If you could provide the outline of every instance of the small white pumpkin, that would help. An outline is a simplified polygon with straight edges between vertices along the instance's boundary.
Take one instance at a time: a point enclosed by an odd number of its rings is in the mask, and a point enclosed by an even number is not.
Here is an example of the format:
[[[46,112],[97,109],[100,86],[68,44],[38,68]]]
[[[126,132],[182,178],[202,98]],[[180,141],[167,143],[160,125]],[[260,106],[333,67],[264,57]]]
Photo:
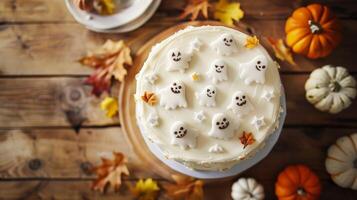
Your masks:
[[[251,178],[239,178],[232,186],[232,190],[231,195],[234,200],[263,200],[265,195],[264,194],[264,189],[262,185],[258,183],[255,179]]]
[[[330,65],[326,65],[313,71],[305,84],[306,96],[307,100],[312,104],[319,110],[328,112],[333,114],[337,113],[350,106],[353,100],[356,96],[356,81],[353,76],[351,76],[345,68],[339,66],[335,67]]]
[[[331,175],[332,180],[338,185],[345,188],[349,188],[357,190],[357,133],[337,139],[336,143],[329,147],[328,152],[327,158],[325,162],[327,172]]]

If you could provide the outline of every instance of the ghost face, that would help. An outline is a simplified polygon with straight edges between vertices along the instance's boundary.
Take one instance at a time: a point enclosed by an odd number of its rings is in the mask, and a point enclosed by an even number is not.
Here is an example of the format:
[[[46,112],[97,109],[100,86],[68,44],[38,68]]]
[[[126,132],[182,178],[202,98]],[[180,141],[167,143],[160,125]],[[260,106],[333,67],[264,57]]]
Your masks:
[[[193,148],[196,146],[196,134],[190,129],[189,128],[187,124],[181,121],[177,121],[171,126],[170,131],[170,133],[172,138],[171,142],[173,145],[177,145],[184,149]]]
[[[181,52],[177,49],[174,49],[170,51],[169,54],[170,59],[175,62],[179,62],[182,58]]]
[[[212,118],[212,121],[211,128],[208,134],[209,134],[209,136],[220,139],[228,139],[232,137],[233,137],[235,128],[227,115],[223,113],[217,113],[219,114],[215,114]]]
[[[210,69],[208,73],[209,78],[211,78],[213,82],[214,83],[218,83],[218,82],[227,80],[227,67],[226,63],[222,60],[220,59],[216,59],[218,60],[214,60],[210,67]]]
[[[243,106],[247,104],[247,100],[246,96],[242,93],[237,93],[234,98],[235,98],[235,102],[237,106]]]
[[[266,65],[264,63],[263,64],[261,60],[257,60],[256,65],[255,66],[256,70],[261,71],[265,71],[266,69]]]
[[[211,86],[207,86],[209,87],[206,87],[206,96],[210,98],[214,98],[216,94],[216,90],[215,87]]]
[[[220,116],[220,117],[216,119],[216,124],[214,124],[218,127],[217,128],[221,130],[226,129],[229,127],[229,122],[227,118],[223,116]]]
[[[182,125],[183,126],[176,127],[173,132],[174,136],[177,138],[182,138],[186,135],[188,130]]]
[[[234,41],[233,38],[233,36],[229,34],[223,34],[220,38],[224,45],[228,47],[232,46]]]
[[[182,83],[178,82],[173,82],[171,86],[170,87],[171,92],[175,94],[179,94],[183,91],[183,87]]]

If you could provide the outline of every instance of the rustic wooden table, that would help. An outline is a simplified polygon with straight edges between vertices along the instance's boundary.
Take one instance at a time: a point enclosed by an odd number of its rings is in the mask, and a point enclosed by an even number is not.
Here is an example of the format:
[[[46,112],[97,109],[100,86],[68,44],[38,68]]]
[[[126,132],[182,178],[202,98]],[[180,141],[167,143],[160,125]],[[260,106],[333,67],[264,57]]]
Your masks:
[[[99,34],[88,31],[81,25],[75,22],[66,9],[63,0],[0,0],[0,178],[0,199],[131,199],[129,192],[125,188],[118,194],[113,193],[101,194],[90,190],[89,185],[94,177],[88,173],[88,168],[99,163],[101,154],[116,151],[124,152],[129,158],[132,175],[124,181],[133,182],[142,177],[153,177],[160,182],[167,181],[142,166],[142,162],[134,153],[123,136],[118,119],[107,119],[98,106],[100,100],[90,95],[90,88],[82,82],[87,75],[91,73],[91,69],[82,66],[76,62],[86,51],[101,44],[107,39],[125,39],[134,52],[146,41],[159,32],[179,22],[176,17],[184,5],[184,1],[164,0],[154,17],[140,29],[126,34]],[[357,30],[357,0],[320,0],[332,8],[341,19],[344,29],[344,40],[338,49],[328,58],[316,60],[308,60],[296,55],[297,67],[281,62],[281,74],[287,95],[288,114],[281,138],[270,155],[257,165],[241,175],[252,176],[264,184],[268,199],[274,199],[274,184],[277,175],[287,164],[302,163],[306,164],[316,171],[323,183],[322,199],[341,199],[348,200],[357,199],[357,192],[337,187],[330,179],[324,168],[324,162],[327,148],[337,138],[357,131],[357,102],[348,109],[337,115],[324,114],[316,110],[305,100],[303,86],[310,72],[317,67],[326,64],[342,65],[348,68],[353,75],[357,74],[355,58],[357,42],[356,36]],[[284,37],[284,21],[294,9],[310,1],[270,0],[241,0],[241,5],[245,12],[244,22],[260,36]],[[229,199],[231,180],[220,183],[214,183],[205,186],[206,199]],[[118,84],[112,91],[117,93]],[[80,128],[78,132],[72,127]]]

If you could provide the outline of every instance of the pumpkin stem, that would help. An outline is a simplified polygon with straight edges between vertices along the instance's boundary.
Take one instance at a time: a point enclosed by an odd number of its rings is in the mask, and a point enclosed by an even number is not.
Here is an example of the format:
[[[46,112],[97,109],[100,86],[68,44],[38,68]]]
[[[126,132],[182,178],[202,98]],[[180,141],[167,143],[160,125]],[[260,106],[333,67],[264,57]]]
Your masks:
[[[300,187],[297,189],[297,194],[300,196],[305,196],[306,194],[306,192],[304,188]]]
[[[341,89],[341,85],[336,81],[332,81],[329,85],[330,91],[333,92],[339,92]]]
[[[314,21],[310,20],[308,22],[310,30],[313,34],[317,34],[322,32],[323,29],[322,28],[320,24]]]

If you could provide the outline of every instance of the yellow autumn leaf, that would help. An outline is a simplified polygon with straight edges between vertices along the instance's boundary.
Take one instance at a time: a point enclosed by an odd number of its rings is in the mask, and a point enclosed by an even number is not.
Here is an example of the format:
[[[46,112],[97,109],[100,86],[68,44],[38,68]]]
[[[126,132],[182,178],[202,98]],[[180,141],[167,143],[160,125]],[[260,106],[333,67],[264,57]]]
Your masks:
[[[244,46],[249,49],[256,47],[259,43],[259,39],[255,36],[250,36],[246,38],[246,42]]]
[[[296,65],[296,63],[295,63],[291,49],[287,47],[282,39],[273,39],[275,38],[268,37],[267,39],[272,48],[274,52],[276,57],[281,60],[284,61],[286,61],[292,65]]]
[[[108,97],[107,97],[101,102],[100,106],[102,110],[106,111],[106,116],[110,118],[111,118],[117,114],[118,110],[118,103],[116,98]]]
[[[233,20],[238,21],[243,18],[244,14],[243,10],[240,9],[240,3],[235,2],[231,3],[226,0],[218,0],[220,1],[216,4],[214,14],[214,18],[219,20],[225,24],[229,26],[233,26]]]
[[[133,195],[139,200],[155,200],[157,196],[160,189],[158,186],[157,182],[153,180],[150,178],[144,180],[140,179],[140,180],[136,182],[135,187],[130,186],[130,190]]]

